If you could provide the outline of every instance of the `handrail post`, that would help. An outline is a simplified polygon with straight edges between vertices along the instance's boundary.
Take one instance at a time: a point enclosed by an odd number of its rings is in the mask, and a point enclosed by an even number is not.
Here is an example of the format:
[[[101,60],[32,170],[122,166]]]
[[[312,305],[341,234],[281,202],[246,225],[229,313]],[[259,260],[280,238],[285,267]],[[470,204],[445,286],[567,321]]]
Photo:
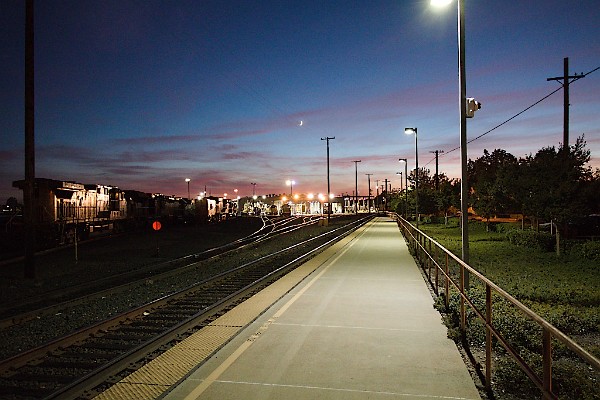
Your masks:
[[[465,298],[465,275],[464,266],[460,263],[460,320],[461,318],[460,325],[461,331],[464,338],[466,334],[466,321]]]
[[[542,352],[543,350],[543,375],[544,399],[552,399],[552,342],[552,336],[549,330],[545,327],[543,327]]]
[[[437,244],[435,247],[434,245],[434,249],[435,257],[434,255],[435,275],[435,292],[436,296],[439,295],[439,263],[438,252],[439,250]]]
[[[446,253],[445,268],[445,275],[444,279],[445,283],[445,302],[446,310],[450,309],[449,308],[449,288],[450,284],[449,273],[449,257],[448,253]]]
[[[485,387],[487,391],[491,391],[491,379],[492,371],[491,373],[492,355],[492,300],[491,289],[490,285],[486,283],[486,357],[485,380]]]

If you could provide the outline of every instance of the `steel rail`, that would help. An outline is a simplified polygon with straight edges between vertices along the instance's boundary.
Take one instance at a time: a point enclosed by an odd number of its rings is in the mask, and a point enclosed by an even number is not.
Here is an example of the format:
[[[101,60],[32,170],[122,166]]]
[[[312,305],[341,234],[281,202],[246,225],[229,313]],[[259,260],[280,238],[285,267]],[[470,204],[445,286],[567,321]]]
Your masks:
[[[265,287],[267,283],[277,279],[290,271],[294,266],[337,241],[341,238],[349,234],[368,220],[362,219],[360,224],[353,222],[356,226],[352,229],[344,232],[340,235],[299,256],[266,275],[258,279],[207,309],[178,324],[155,338],[141,345],[94,371],[47,397],[43,400],[63,398],[75,398],[82,395],[91,388],[99,385],[106,381],[107,377],[116,375],[127,367],[137,362],[146,356],[180,337],[206,320],[207,316],[214,315],[216,310],[220,308],[225,308],[232,303],[253,293],[259,288]],[[299,243],[273,254],[282,253],[303,244]],[[236,269],[242,269],[257,261],[251,261]],[[328,232],[318,236],[320,237],[332,233]],[[270,255],[262,257],[263,260],[272,256]],[[307,242],[316,239],[311,237]]]
[[[61,348],[80,342],[83,338],[88,337],[92,334],[99,331],[105,331],[112,327],[134,319],[147,312],[159,309],[178,296],[180,297],[193,291],[197,291],[199,287],[204,286],[211,281],[222,279],[227,276],[234,274],[242,270],[267,259],[328,235],[334,234],[345,227],[340,227],[285,248],[278,251],[251,261],[217,275],[209,279],[194,283],[179,291],[118,315],[111,319],[99,323],[93,326],[82,329],[72,334],[53,341],[44,346],[39,347],[17,355],[0,362],[0,372],[12,371],[26,365],[32,361],[40,358],[49,353]],[[295,259],[291,262],[296,262],[309,256],[320,249],[334,241],[342,237],[366,222],[367,219],[362,219],[346,225],[352,227],[348,231],[329,240],[325,243]],[[272,276],[272,273],[266,276]]]
[[[200,261],[204,261],[253,244],[259,243],[290,231],[294,228],[299,229],[311,223],[302,223],[286,229],[277,229],[278,224],[268,219],[263,219],[263,226],[252,234],[229,243],[197,253],[176,258],[172,260],[150,265],[148,267],[115,275],[79,285],[69,288],[70,293],[80,293],[93,288],[105,286],[116,281],[130,279],[136,279],[132,281],[103,289],[88,294],[50,305],[31,311],[16,314],[6,318],[0,319],[0,329],[6,328],[23,323],[43,315],[47,315],[82,301],[108,294],[115,290],[122,290],[132,285],[136,285],[141,280],[147,279],[149,273],[155,279],[160,279],[172,275],[178,271],[184,271]],[[39,296],[29,297],[26,302],[9,304],[3,311],[25,307],[32,304],[45,303],[52,299],[65,298],[65,288],[56,290],[56,297],[46,292]],[[170,270],[156,274],[152,273],[189,260],[193,262],[178,267],[176,270]],[[270,228],[271,230],[261,233],[260,232]]]

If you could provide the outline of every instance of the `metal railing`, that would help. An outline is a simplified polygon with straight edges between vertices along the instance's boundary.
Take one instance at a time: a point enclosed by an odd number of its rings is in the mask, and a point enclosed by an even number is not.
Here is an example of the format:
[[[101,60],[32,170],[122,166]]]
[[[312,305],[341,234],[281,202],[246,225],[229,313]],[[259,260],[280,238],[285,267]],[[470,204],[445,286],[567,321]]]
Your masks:
[[[552,387],[553,339],[565,346],[596,371],[600,371],[600,360],[589,353],[570,338],[473,268],[465,263],[457,256],[395,213],[388,213],[396,221],[410,247],[414,250],[415,256],[428,278],[436,295],[439,295],[440,286],[443,286],[446,309],[449,309],[450,291],[453,287],[460,296],[460,328],[463,336],[467,329],[467,305],[485,326],[485,389],[491,391],[493,336],[497,340],[528,377],[542,393],[544,399],[558,399]],[[499,301],[491,301],[494,297],[498,300],[505,301],[518,310],[528,319],[541,327],[542,374],[536,373],[535,368],[522,357],[519,352],[499,330],[492,320],[495,305]],[[470,296],[470,292],[465,290],[464,280],[465,270],[485,288],[485,311],[476,305],[477,300]]]

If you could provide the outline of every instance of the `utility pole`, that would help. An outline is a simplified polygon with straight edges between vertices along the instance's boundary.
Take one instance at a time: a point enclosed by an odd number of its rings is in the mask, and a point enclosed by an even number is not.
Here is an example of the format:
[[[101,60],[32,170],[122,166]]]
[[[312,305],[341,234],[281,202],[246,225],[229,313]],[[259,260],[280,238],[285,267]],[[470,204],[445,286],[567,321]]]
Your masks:
[[[335,139],[335,137],[324,137],[326,138],[321,138],[321,140],[326,140],[327,144],[327,200],[328,204],[327,217],[327,222],[329,225],[331,211],[331,207],[330,188],[330,176],[329,169],[330,171],[329,156],[329,141]]]
[[[373,175],[372,173],[368,173],[364,175],[367,175],[368,177],[368,211],[369,215],[371,213],[371,209],[370,205],[371,199],[370,201],[371,196],[370,179],[371,175]]]
[[[26,7],[25,34],[25,175],[24,198],[24,211],[26,232],[25,247],[25,260],[24,275],[26,279],[36,279],[35,253],[35,221],[36,223],[34,200],[35,165],[34,124],[35,119],[34,106],[35,104],[34,89],[34,7],[33,0],[26,0]]]
[[[564,57],[564,69],[563,76],[550,78],[546,78],[548,82],[553,80],[558,81],[562,80],[563,92],[564,96],[563,105],[564,110],[563,121],[563,149],[567,150],[569,147],[569,83],[569,79],[577,79],[585,77],[584,74],[569,76],[569,61],[568,57]]]
[[[351,162],[354,162],[355,164],[355,201],[354,205],[355,213],[356,215],[358,212],[358,198],[357,179],[357,164],[362,161],[360,160],[355,160]]]
[[[439,153],[444,153],[444,150],[436,150],[434,151],[430,151],[430,153],[434,153],[435,155],[435,186],[437,192],[439,189],[439,184],[438,165],[438,157]]]

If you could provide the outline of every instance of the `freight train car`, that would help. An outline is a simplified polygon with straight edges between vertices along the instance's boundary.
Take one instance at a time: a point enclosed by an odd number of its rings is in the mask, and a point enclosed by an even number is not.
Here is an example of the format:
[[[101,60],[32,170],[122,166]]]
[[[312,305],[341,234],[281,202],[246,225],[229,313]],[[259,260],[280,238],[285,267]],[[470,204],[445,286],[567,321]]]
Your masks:
[[[93,185],[42,178],[36,178],[34,184],[34,199],[36,222],[38,229],[38,237],[42,242],[55,241],[59,244],[68,243],[78,238],[84,239],[92,232],[118,229],[121,221],[127,217],[127,205],[123,194],[117,187],[102,185]],[[25,184],[24,180],[13,182],[13,186],[23,190]]]

